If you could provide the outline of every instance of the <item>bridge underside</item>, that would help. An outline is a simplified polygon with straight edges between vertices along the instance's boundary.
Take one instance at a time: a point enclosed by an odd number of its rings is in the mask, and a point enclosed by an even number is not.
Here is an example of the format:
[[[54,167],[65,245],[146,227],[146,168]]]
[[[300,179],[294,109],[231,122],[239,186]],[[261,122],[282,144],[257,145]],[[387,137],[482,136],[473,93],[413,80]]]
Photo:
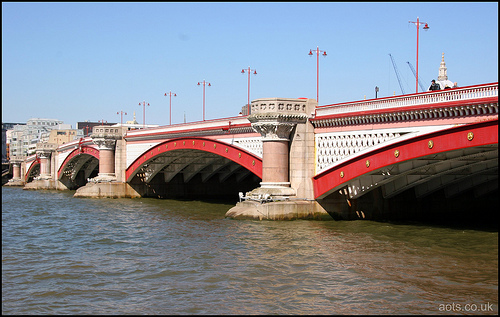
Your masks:
[[[26,176],[26,183],[32,182],[34,179],[34,178],[39,176],[40,174],[40,164],[35,162],[29,170]]]
[[[168,151],[158,155],[141,166],[141,167],[129,183],[141,196],[146,197],[183,199],[238,199],[238,191],[249,191],[259,186],[260,178],[244,167],[229,159],[213,153],[194,149],[179,149],[181,150]]]
[[[87,178],[92,178],[98,175],[99,169],[99,162],[97,158],[91,155],[87,154],[80,154],[72,158],[67,164],[62,167],[63,169],[59,174],[59,181],[65,185],[68,189],[73,190],[83,186],[87,183]]]
[[[498,202],[498,145],[492,145],[453,151],[427,156],[382,168],[356,178],[335,188],[335,191],[318,201],[338,219],[354,219],[358,218],[381,219],[441,219],[445,217],[450,217],[467,221],[480,217],[493,216],[497,212]]]
[[[437,219],[450,218],[470,221],[488,217],[494,219],[498,206],[498,121],[470,125],[422,136],[406,143],[402,142],[391,145],[376,151],[346,160],[330,170],[315,177],[319,203],[336,219],[354,219],[358,218],[377,219]]]

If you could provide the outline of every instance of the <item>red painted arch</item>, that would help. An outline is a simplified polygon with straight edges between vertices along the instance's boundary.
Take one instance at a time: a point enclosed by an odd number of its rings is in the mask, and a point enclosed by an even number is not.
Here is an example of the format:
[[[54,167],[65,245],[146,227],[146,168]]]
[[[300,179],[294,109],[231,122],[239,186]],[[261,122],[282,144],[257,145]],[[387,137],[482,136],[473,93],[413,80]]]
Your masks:
[[[81,148],[77,148],[72,151],[66,158],[63,163],[60,167],[58,171],[58,179],[60,179],[61,175],[61,174],[64,170],[64,167],[76,156],[85,154],[90,155],[98,159],[99,161],[99,150],[95,148],[87,146],[82,146]]]
[[[30,166],[25,175],[25,182],[27,182],[30,174],[32,170],[33,170],[35,166],[40,165],[40,159],[38,158],[36,158],[32,164]]]
[[[386,166],[422,157],[433,154],[461,149],[494,144],[498,144],[498,120],[487,121],[460,126],[423,135],[386,146],[353,158],[342,163],[313,177],[314,194],[316,199],[326,197],[334,189],[341,185],[346,183],[355,178]],[[432,141],[433,146],[429,147],[429,141]]]
[[[126,170],[126,178],[128,183],[132,178],[136,172],[144,163],[161,154],[170,151],[186,149],[198,150],[216,154],[231,160],[246,168],[257,176],[262,178],[262,159],[255,155],[240,148],[215,140],[203,138],[178,138],[161,143],[141,154]]]

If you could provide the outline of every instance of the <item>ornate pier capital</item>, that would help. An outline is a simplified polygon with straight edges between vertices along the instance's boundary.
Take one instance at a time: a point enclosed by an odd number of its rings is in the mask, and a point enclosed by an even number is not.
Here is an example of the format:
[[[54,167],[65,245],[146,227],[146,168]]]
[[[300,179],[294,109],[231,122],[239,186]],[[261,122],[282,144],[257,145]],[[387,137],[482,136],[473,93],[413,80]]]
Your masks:
[[[264,141],[289,141],[289,136],[296,124],[306,122],[308,117],[307,110],[306,100],[301,99],[266,98],[268,99],[257,99],[252,101],[251,106],[251,115],[247,118],[252,124],[252,128],[262,136]]]
[[[35,151],[39,158],[50,158],[51,154],[57,149],[58,145],[54,143],[37,143],[36,146]]]
[[[116,140],[122,139],[121,138],[120,128],[115,127],[103,126],[93,127],[93,133],[91,134],[92,142],[98,146],[99,150],[114,150],[115,148]]]

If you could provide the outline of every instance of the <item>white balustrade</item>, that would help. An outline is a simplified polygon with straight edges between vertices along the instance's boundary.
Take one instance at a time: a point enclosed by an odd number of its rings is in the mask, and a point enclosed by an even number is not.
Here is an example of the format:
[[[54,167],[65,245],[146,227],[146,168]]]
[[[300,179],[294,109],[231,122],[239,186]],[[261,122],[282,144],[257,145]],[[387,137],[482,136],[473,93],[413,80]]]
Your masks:
[[[428,105],[459,100],[466,100],[493,97],[498,97],[498,83],[477,86],[472,86],[461,88],[456,88],[437,91],[383,98],[353,102],[336,104],[317,107],[316,112],[316,118],[324,116],[374,110],[384,109],[399,108],[422,105]]]

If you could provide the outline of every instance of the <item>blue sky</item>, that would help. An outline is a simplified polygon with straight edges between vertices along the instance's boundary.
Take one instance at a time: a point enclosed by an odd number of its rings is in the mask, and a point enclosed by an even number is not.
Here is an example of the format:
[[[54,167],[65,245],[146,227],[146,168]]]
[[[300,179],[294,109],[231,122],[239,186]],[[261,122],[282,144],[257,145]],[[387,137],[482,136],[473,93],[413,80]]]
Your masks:
[[[375,86],[379,87],[378,97],[402,94],[389,56],[395,59],[406,93],[415,93],[415,78],[406,61],[416,66],[416,26],[407,21],[427,22],[430,28],[427,32],[420,28],[419,47],[419,77],[427,89],[432,79],[436,79],[443,51],[450,80],[463,86],[498,82],[498,2],[413,2],[409,3],[267,2],[211,2],[96,3],[32,3],[2,2],[2,122],[25,122],[31,118],[55,118],[75,127],[78,120],[120,122],[119,110],[127,112],[124,121],[131,120],[135,110],[138,123],[143,123],[143,107],[138,104],[144,100],[150,104],[146,109],[146,124],[169,124],[169,98],[163,95],[171,91],[178,95],[172,98],[172,124],[202,120],[203,88],[196,83],[205,80],[212,85],[206,88],[206,120],[236,116],[247,101],[247,75],[240,72],[249,66],[258,73],[251,76],[250,99],[273,97],[290,98],[316,98],[316,56],[308,56],[309,50],[318,48],[327,52],[327,57],[320,57],[319,105],[375,98]]]

